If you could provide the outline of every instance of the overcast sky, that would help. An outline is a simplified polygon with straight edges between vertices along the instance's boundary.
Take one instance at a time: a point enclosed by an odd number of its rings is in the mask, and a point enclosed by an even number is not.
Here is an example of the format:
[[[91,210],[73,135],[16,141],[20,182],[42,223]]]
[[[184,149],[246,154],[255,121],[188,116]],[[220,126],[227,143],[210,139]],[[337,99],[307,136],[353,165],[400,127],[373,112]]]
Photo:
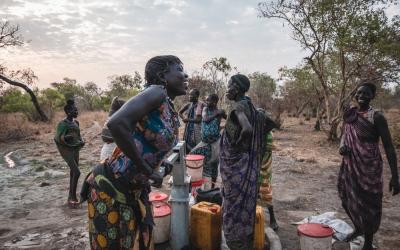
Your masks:
[[[22,35],[31,42],[22,48],[0,52],[0,59],[12,68],[31,67],[39,78],[39,87],[44,87],[55,81],[61,81],[64,76],[76,79],[81,83],[93,81],[102,86],[106,86],[108,76],[115,74],[131,74],[136,70],[143,74],[145,62],[152,56],[163,54],[174,54],[181,58],[188,73],[200,69],[203,63],[211,58],[223,56],[242,73],[250,73],[256,71],[266,72],[275,77],[279,68],[285,65],[291,67],[300,63],[304,53],[290,37],[290,31],[279,21],[259,18],[256,8],[259,1],[247,0],[117,0],[111,1],[99,0],[0,0],[0,19],[7,20],[20,25]]]

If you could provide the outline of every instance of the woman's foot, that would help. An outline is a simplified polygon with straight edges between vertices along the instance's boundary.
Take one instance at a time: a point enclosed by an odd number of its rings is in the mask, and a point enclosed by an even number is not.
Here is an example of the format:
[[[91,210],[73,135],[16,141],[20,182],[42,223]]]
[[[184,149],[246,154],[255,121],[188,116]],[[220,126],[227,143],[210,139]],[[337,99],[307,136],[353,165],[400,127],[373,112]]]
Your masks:
[[[270,227],[275,231],[277,231],[279,227],[275,218],[274,209],[273,211],[273,206],[269,206],[268,209],[270,216]]]
[[[364,250],[373,250],[373,248],[372,244],[368,245],[369,244],[364,244],[363,248],[361,249]]]
[[[276,231],[280,228],[279,227],[276,221],[275,220],[270,222],[270,227],[275,231]]]
[[[74,209],[79,208],[80,204],[80,203],[77,198],[70,198],[67,200],[67,204],[69,208]]]
[[[349,236],[344,239],[345,242],[350,242],[359,236],[363,234],[358,230],[354,230]]]

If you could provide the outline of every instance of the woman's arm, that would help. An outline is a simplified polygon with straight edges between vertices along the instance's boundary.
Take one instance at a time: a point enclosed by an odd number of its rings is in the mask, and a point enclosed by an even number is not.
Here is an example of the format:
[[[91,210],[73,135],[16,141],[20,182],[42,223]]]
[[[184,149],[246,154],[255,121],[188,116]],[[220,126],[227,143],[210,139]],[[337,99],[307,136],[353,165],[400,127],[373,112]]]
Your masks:
[[[390,191],[393,191],[393,195],[395,195],[399,193],[400,192],[398,172],[397,165],[397,158],[395,150],[392,141],[390,132],[388,126],[387,122],[383,114],[376,112],[374,118],[374,122],[377,128],[379,135],[381,138],[387,158],[391,172],[392,176],[389,186]]]
[[[216,110],[218,111],[211,115],[208,115],[207,112],[208,108],[206,106],[203,110],[203,114],[202,117],[204,122],[208,123],[217,117],[221,116],[219,117],[226,119],[227,116],[226,115],[225,111],[221,109],[222,110]]]
[[[240,126],[241,126],[241,130],[240,135],[236,143],[236,145],[244,145],[244,143],[243,143],[252,133],[252,127],[247,117],[243,111],[241,110],[235,110],[233,111],[235,115],[236,116]]]
[[[226,119],[227,119],[227,115],[225,111],[226,110],[220,109],[219,112],[220,110],[220,114],[221,118]]]
[[[73,147],[67,142],[70,141],[74,138],[70,135],[66,135],[68,129],[64,122],[62,120],[57,126],[56,131],[55,140],[58,144],[63,145],[69,147]]]
[[[202,112],[202,121],[206,122],[204,123],[209,123],[211,121],[216,117],[218,116],[218,113],[217,112],[213,114],[209,115],[208,114],[208,107],[205,107]]]
[[[194,117],[193,119],[187,117],[186,120],[186,122],[200,123],[202,120],[202,112],[204,109],[204,107],[202,103],[200,102],[198,102],[197,105],[195,112]]]
[[[185,104],[181,109],[180,109],[178,113],[179,113],[179,117],[185,122],[188,122],[184,120],[188,119],[182,114],[189,108],[190,103]]]
[[[201,115],[195,115],[195,118],[192,119],[188,118],[185,119],[186,122],[200,123],[202,120],[202,119]]]
[[[339,150],[339,154],[343,156],[349,155],[351,153],[351,149],[345,144],[345,136],[344,131],[343,131],[341,136]]]
[[[153,86],[144,91],[132,98],[120,109],[111,117],[107,124],[107,125],[117,145],[125,155],[137,164],[139,168],[140,168],[146,172],[146,174],[151,174],[152,171],[142,159],[138,152],[136,145],[132,136],[132,132],[135,130],[137,122],[139,121],[151,111],[159,107],[166,96],[165,90],[158,86]]]

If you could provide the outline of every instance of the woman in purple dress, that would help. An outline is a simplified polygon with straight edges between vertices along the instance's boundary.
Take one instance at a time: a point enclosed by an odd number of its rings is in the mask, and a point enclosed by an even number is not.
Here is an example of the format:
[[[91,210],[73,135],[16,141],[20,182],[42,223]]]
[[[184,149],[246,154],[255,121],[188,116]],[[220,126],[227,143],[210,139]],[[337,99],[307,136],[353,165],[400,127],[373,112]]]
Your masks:
[[[222,192],[223,196],[222,216],[224,233],[228,247],[232,250],[244,250],[253,249],[254,228],[258,190],[258,178],[262,152],[263,132],[263,126],[257,111],[250,100],[245,94],[248,90],[250,86],[250,80],[244,75],[239,74],[232,76],[228,84],[227,98],[233,102],[230,108],[222,137],[220,143],[220,170],[223,188]]]
[[[399,194],[399,183],[396,154],[392,142],[390,133],[387,122],[382,113],[375,110],[370,106],[370,101],[375,97],[376,89],[375,85],[371,83],[365,83],[357,89],[355,97],[358,107],[352,107],[345,111],[344,118],[344,125],[339,152],[343,157],[338,180],[338,189],[343,207],[355,226],[355,230],[348,239],[349,241],[360,235],[364,235],[365,239],[363,250],[373,250],[372,246],[373,236],[377,231],[380,225],[382,210],[383,182],[383,164],[381,154],[379,148],[379,139],[381,139],[388,161],[392,176],[389,184],[389,188],[393,195]]]

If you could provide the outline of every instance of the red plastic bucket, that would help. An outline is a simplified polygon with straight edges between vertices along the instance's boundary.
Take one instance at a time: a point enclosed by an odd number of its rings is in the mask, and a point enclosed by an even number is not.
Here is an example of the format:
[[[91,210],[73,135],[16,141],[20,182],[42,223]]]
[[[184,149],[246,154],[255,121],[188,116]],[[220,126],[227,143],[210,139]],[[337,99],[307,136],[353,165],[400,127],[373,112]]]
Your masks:
[[[301,250],[330,250],[332,247],[332,241],[333,229],[327,226],[320,224],[314,223],[307,223],[298,226],[297,230],[300,238],[300,244]]]

